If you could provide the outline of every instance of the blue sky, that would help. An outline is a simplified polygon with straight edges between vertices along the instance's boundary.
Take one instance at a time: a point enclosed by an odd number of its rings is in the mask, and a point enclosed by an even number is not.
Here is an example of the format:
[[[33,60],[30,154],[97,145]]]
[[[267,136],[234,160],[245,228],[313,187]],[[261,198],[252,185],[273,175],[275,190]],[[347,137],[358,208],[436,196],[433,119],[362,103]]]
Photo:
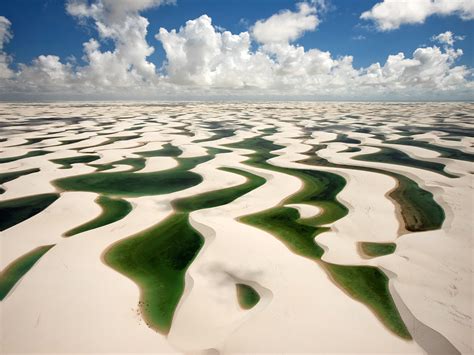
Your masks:
[[[433,35],[450,30],[457,35],[465,35],[467,39],[458,45],[465,51],[458,63],[474,66],[474,51],[473,47],[474,21],[464,21],[455,15],[429,17],[422,25],[407,25],[395,31],[378,33],[368,21],[359,19],[360,14],[375,5],[378,0],[331,0],[329,11],[322,15],[321,23],[316,31],[306,33],[296,42],[306,48],[316,47],[336,55],[354,55],[354,67],[365,67],[374,62],[384,62],[388,55],[403,52],[409,54],[422,45],[431,45],[430,39]],[[14,57],[16,63],[28,63],[40,54],[53,54],[64,58],[73,55],[77,58],[82,58],[82,43],[95,35],[92,27],[87,28],[78,24],[65,10],[65,2],[61,0],[16,0],[0,2],[0,14],[11,20],[14,39],[5,47]],[[149,59],[160,67],[165,56],[161,44],[152,37],[162,27],[170,29],[182,27],[187,20],[196,18],[203,14],[209,15],[215,24],[236,33],[247,30],[249,25],[260,19],[264,19],[283,9],[294,9],[296,1],[286,0],[177,0],[177,5],[167,5],[144,11],[143,14],[150,22],[147,40],[155,48],[155,52]],[[365,39],[355,39],[362,35]]]
[[[84,95],[88,97],[128,97],[132,91],[137,96],[150,98],[202,94],[210,96],[257,95],[303,97],[313,99],[471,99],[474,88],[473,76],[474,58],[474,6],[472,0],[411,0],[407,2],[391,0],[175,0],[175,4],[168,4],[171,0],[17,0],[0,2],[0,95],[10,97],[37,97],[47,95],[57,98]]]

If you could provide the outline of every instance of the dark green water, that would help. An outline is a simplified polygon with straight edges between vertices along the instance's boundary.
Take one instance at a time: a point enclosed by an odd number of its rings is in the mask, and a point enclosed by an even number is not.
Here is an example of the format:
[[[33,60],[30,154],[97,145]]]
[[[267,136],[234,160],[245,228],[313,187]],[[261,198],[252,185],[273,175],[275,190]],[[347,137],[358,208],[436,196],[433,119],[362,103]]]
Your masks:
[[[199,143],[213,141],[224,138],[233,136],[235,133],[235,129],[218,129],[213,131],[214,134],[210,137],[209,138],[201,139],[193,141],[193,143]]]
[[[105,262],[113,268],[131,279],[139,286],[141,291],[140,306],[143,315],[149,326],[158,331],[165,333],[169,331],[174,312],[184,290],[184,278],[186,270],[204,243],[203,237],[190,226],[187,213],[178,213],[169,217],[159,224],[134,236],[121,241],[112,246],[104,255]]]
[[[245,163],[254,166],[285,173],[300,178],[304,184],[304,188],[288,198],[279,206],[254,214],[242,217],[240,221],[267,231],[271,233],[288,247],[295,254],[309,258],[317,262],[331,276],[332,280],[348,293],[352,297],[368,306],[389,329],[399,336],[407,339],[411,337],[395,305],[388,289],[388,278],[377,268],[362,266],[341,266],[324,262],[320,259],[324,252],[322,248],[314,242],[315,236],[330,229],[321,225],[343,218],[347,213],[347,208],[337,201],[336,197],[345,185],[345,179],[335,174],[303,169],[292,169],[273,166],[266,161],[276,155],[270,152],[283,148],[261,137],[247,139],[229,146],[236,148],[252,149],[254,153],[249,154],[249,158]],[[322,213],[314,218],[301,219],[296,210],[281,206],[291,203],[309,203],[323,208]]]
[[[0,173],[0,185],[10,181],[12,181],[20,177],[40,171],[40,169],[36,168],[30,168],[32,169],[28,169],[17,171],[8,172],[4,173]],[[5,192],[5,191],[1,186],[0,189],[0,194]]]
[[[444,210],[435,201],[432,193],[421,188],[416,182],[401,174],[396,173],[372,167],[364,167],[355,165],[339,164],[331,163],[325,159],[320,157],[316,154],[317,147],[305,154],[310,157],[298,162],[316,166],[320,166],[358,170],[387,175],[395,179],[398,183],[396,188],[388,194],[398,206],[402,216],[405,228],[409,231],[418,232],[431,230],[435,230],[441,228],[445,218]]]
[[[55,245],[45,245],[37,248],[20,257],[12,262],[5,268],[0,272],[0,301],[2,301],[11,290],[17,283],[34,265],[45,253],[51,249]]]
[[[116,167],[116,165],[126,165],[130,166],[130,169],[126,171],[130,173],[135,172],[141,170],[145,167],[147,161],[143,158],[123,158],[125,159],[118,160],[110,163],[104,164],[89,164],[89,165],[97,168],[97,172],[110,170]]]
[[[383,147],[380,151],[374,153],[355,156],[351,159],[371,162],[384,163],[398,165],[427,170],[450,178],[456,178],[459,176],[444,172],[445,165],[440,163],[433,162],[415,159],[400,151],[392,148]]]
[[[131,170],[123,172],[115,172],[105,173],[97,172],[69,177],[64,178],[53,181],[52,184],[62,190],[69,191],[85,191],[94,192],[105,195],[109,195],[125,197],[135,197],[167,194],[191,187],[200,183],[204,180],[199,174],[189,171],[198,165],[208,161],[214,158],[216,154],[223,153],[219,150],[208,149],[208,154],[202,156],[186,158],[180,158],[181,150],[171,145],[165,145],[161,150],[148,152],[139,153],[146,156],[175,156],[178,163],[177,167],[162,171],[144,173],[134,172],[141,168],[144,161],[132,158],[126,159],[128,164],[132,166]]]
[[[333,140],[325,142],[326,143],[337,142],[341,143],[354,144],[359,144],[362,142],[359,140],[348,137],[348,135],[346,134],[338,134],[336,138]]]
[[[405,223],[405,228],[411,232],[416,232],[440,229],[445,219],[445,214],[443,209],[434,199],[432,193],[423,189],[414,181],[400,174],[391,174],[399,183],[398,187],[388,195],[399,204],[402,217]]]
[[[7,200],[0,201],[0,231],[5,230],[17,224],[22,222],[44,210],[59,198],[59,194],[51,193],[46,194],[42,194]]]
[[[105,196],[100,196],[96,201],[102,209],[102,213],[96,218],[88,222],[66,232],[63,236],[69,237],[81,233],[104,226],[115,222],[125,217],[132,209],[132,205],[128,201],[121,199],[116,198],[112,198]]]
[[[314,227],[300,222],[299,212],[294,209],[286,207],[276,207],[261,212],[241,217],[240,221],[250,225],[256,226],[272,234],[285,244],[291,251],[299,255],[314,259],[318,259],[324,254],[324,250],[314,242],[314,238],[319,234],[330,229],[326,227]]]
[[[194,186],[202,182],[202,177],[198,174],[186,171],[175,170],[164,173],[134,173],[130,172],[112,173],[96,173],[71,177],[54,181],[53,184],[59,188],[66,191],[87,191],[110,195],[128,197],[135,197],[165,194],[175,192],[185,188]]]
[[[89,139],[89,137],[86,138],[76,139],[74,139],[60,140],[61,144],[59,145],[67,145],[75,143]]]
[[[387,255],[394,253],[396,249],[396,244],[394,243],[383,243],[365,242],[361,242],[360,245],[362,250],[364,254],[371,257],[375,257]]]
[[[76,148],[73,148],[77,151],[90,148],[100,147],[112,144],[116,142],[129,140],[138,138],[141,136],[139,135],[130,135],[130,136],[110,137],[109,136],[105,142],[99,143],[91,145],[87,145]],[[112,134],[110,133],[98,133],[99,135],[108,134]],[[85,132],[77,132],[80,133],[90,133],[87,131],[83,131]]]
[[[386,143],[393,144],[398,144],[403,145],[414,146],[430,150],[437,152],[441,154],[440,156],[446,158],[466,161],[470,162],[474,162],[474,154],[467,153],[462,151],[458,149],[445,147],[423,141],[415,140],[412,138],[402,138],[396,140],[386,141]]]
[[[203,193],[184,198],[173,200],[172,205],[176,211],[183,212],[191,212],[197,210],[214,207],[227,204],[233,201],[237,198],[244,195],[265,183],[265,179],[256,175],[234,168],[219,168],[221,170],[240,175],[248,179],[245,183],[235,186],[223,189]]]
[[[266,180],[253,174],[237,169],[223,168],[223,170],[243,176],[248,180],[244,183],[233,187],[207,192],[192,196],[175,200],[172,204],[176,212],[157,225],[124,240],[120,241],[108,249],[104,255],[105,262],[113,268],[131,279],[140,287],[141,293],[139,305],[143,315],[150,327],[164,334],[168,333],[176,307],[183,293],[185,284],[184,277],[187,269],[197,255],[204,243],[204,238],[189,224],[189,213],[195,210],[214,207],[227,204],[263,184]]]
[[[45,155],[51,153],[50,151],[42,150],[32,150],[34,151],[29,151],[29,152],[22,155],[12,157],[4,158],[0,158],[0,164],[5,163],[11,162],[27,158]]]
[[[260,300],[260,296],[257,291],[250,286],[245,284],[240,283],[236,284],[237,297],[239,304],[242,308],[247,310],[253,308]]]
[[[358,147],[348,147],[348,148],[340,152],[343,153],[353,153],[361,151],[362,150]]]
[[[141,173],[128,172],[105,173],[97,172],[89,174],[79,175],[65,178],[53,181],[52,183],[59,188],[66,191],[88,191],[108,195],[128,197],[135,197],[165,194],[174,192],[197,185],[203,181],[202,177],[195,173],[188,171],[188,166],[194,163],[185,159],[181,159],[178,166],[172,169],[157,172]],[[202,157],[204,162],[212,158],[210,157]],[[194,158],[185,158],[188,159],[196,159]]]
[[[157,157],[161,156],[172,157],[176,157],[182,154],[182,150],[175,146],[171,144],[167,143],[160,149],[151,151],[136,152],[135,154],[137,154],[144,157]]]
[[[100,159],[100,157],[96,155],[83,155],[81,156],[77,156],[64,158],[52,159],[50,161],[57,164],[61,165],[61,169],[71,169],[73,164],[84,163],[89,163],[94,161]]]
[[[50,139],[61,138],[61,136],[49,136],[51,137],[45,136],[47,137],[26,138],[27,142],[26,142],[22,144],[16,145],[18,146],[22,146],[35,144],[43,141],[47,139]]]
[[[324,263],[324,267],[329,273],[332,279],[350,295],[355,299],[369,306],[376,315],[392,332],[405,339],[411,339],[411,336],[402,320],[389,291],[388,286],[388,277],[376,267],[366,266],[349,266]]]

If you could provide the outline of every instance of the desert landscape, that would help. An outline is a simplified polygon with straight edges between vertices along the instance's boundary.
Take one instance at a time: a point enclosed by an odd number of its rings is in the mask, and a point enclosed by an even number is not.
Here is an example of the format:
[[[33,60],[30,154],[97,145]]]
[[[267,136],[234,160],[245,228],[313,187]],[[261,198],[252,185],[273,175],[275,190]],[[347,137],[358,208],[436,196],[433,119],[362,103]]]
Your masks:
[[[269,102],[63,103],[0,103],[0,317],[1,353],[167,353],[171,354],[264,353],[341,353],[466,354],[473,353],[473,242],[473,188],[474,134],[473,103],[345,103]]]

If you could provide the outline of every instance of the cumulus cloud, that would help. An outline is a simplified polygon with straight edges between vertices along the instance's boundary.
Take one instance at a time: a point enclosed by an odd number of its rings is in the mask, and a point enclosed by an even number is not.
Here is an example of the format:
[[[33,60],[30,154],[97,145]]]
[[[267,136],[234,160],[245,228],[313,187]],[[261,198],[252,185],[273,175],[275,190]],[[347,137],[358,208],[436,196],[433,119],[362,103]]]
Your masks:
[[[50,55],[41,55],[32,61],[31,65],[20,64],[14,80],[11,84],[14,89],[24,92],[56,92],[66,90],[74,90],[75,77],[70,64],[63,64],[58,56]]]
[[[298,12],[293,12],[289,10],[285,10],[273,15],[267,19],[257,21],[251,30],[254,37],[257,41],[263,44],[286,43],[293,41],[302,36],[305,31],[314,31],[319,22],[319,21],[316,15],[316,7],[307,3],[297,3]]]
[[[368,96],[407,93],[407,97],[417,91],[425,93],[459,89],[470,85],[467,80],[471,73],[467,66],[455,66],[456,59],[462,55],[462,50],[453,48],[450,44],[441,49],[436,46],[415,49],[411,58],[402,53],[389,56],[384,64],[376,63],[366,68],[357,69],[353,67],[353,56],[334,58],[331,53],[313,49],[307,50],[303,47],[284,42],[268,43],[262,45],[255,51],[251,51],[251,42],[249,33],[243,32],[237,35],[229,32],[221,32],[213,25],[210,17],[204,15],[197,19],[189,21],[179,30],[168,30],[161,28],[156,38],[162,42],[167,58],[163,80],[178,85],[185,85],[208,89],[254,89],[271,93],[293,95],[308,93],[315,95],[349,97],[355,93]],[[452,33],[435,36],[444,43],[454,41]]]
[[[161,28],[155,38],[162,42],[168,60],[165,65],[167,77],[172,83],[236,88],[249,87],[265,87],[270,73],[271,67],[269,58],[261,53],[252,53],[250,49],[251,42],[249,32],[244,32],[237,34],[233,34],[228,31],[220,32],[218,28],[212,24],[211,17],[204,15],[194,20],[187,21],[185,26],[178,31]]]
[[[149,24],[147,19],[139,15],[140,11],[169,2],[164,0],[99,0],[91,5],[85,0],[70,0],[67,4],[66,9],[69,14],[83,20],[88,18],[92,19],[101,39],[111,39],[114,44],[114,50],[102,52],[98,40],[92,39],[84,44],[85,58],[89,65],[80,69],[78,77],[82,80],[86,80],[91,85],[101,87],[109,85],[123,86],[132,83],[138,85],[153,78],[155,74],[155,65],[146,59],[155,51],[146,41],[147,28]]]
[[[12,33],[10,29],[11,23],[6,17],[0,16],[0,79],[4,78],[3,79],[11,77],[14,73],[10,70],[9,65],[11,59],[4,50],[4,45],[9,42],[12,38]]]
[[[10,71],[10,79],[7,84],[10,90],[16,92],[49,91],[58,93],[71,91],[75,93],[98,93],[123,91],[131,88],[135,91],[143,91],[154,87],[157,77],[155,65],[146,59],[155,51],[153,47],[149,45],[146,39],[148,22],[139,12],[156,6],[173,2],[169,0],[98,0],[91,2],[87,0],[68,0],[66,4],[66,11],[85,25],[91,25],[97,30],[98,38],[92,38],[83,44],[85,65],[79,66],[72,62],[62,62],[59,57],[52,55],[42,55],[32,61],[30,65],[20,64],[14,78]],[[104,39],[111,41],[114,49],[106,51],[101,50],[101,43]],[[5,56],[0,56],[0,63],[6,62],[3,58],[9,58]]]
[[[446,32],[438,34],[438,35],[432,37],[431,40],[442,44],[448,46],[453,46],[456,40],[457,41],[464,40],[466,36],[454,36],[454,34],[450,31],[446,31]]]
[[[179,29],[160,29],[155,37],[163,46],[166,56],[163,66],[157,69],[148,59],[154,49],[146,40],[148,20],[140,15],[139,11],[165,3],[161,1],[140,1],[134,2],[103,0],[92,2],[74,0],[66,7],[70,14],[97,29],[98,38],[92,38],[83,44],[85,64],[79,65],[73,60],[65,60],[53,55],[41,55],[28,64],[19,64],[15,72],[9,68],[9,58],[2,45],[12,37],[9,20],[0,17],[0,56],[5,64],[0,79],[0,93],[13,93],[17,95],[54,94],[58,97],[69,95],[80,97],[136,98],[230,96],[302,96],[306,98],[359,99],[382,99],[429,98],[447,92],[446,98],[468,97],[472,89],[472,69],[455,64],[463,50],[453,48],[459,38],[449,31],[432,37],[441,44],[442,49],[435,45],[416,49],[411,56],[401,53],[390,55],[384,63],[375,63],[365,68],[355,68],[351,55],[335,57],[329,52],[315,48],[307,49],[291,42],[305,31],[315,29],[317,22],[314,2],[299,3],[296,13],[286,10],[258,22],[250,30],[235,34],[214,24],[209,16],[203,15],[187,22]],[[274,25],[275,18],[289,23],[286,33],[278,32],[273,40],[255,34],[256,25],[267,26]],[[314,19],[294,27],[293,16]],[[112,50],[101,50],[102,40],[109,40],[113,45]]]
[[[456,15],[465,20],[474,19],[474,1],[470,0],[407,0],[403,1],[397,0],[384,0],[378,3],[370,10],[363,13],[360,17],[361,19],[374,21],[378,29],[382,31],[388,31],[397,29],[404,24],[419,24],[423,23],[427,17],[434,15]]]
[[[378,63],[373,64],[363,72],[360,78],[364,86],[374,86],[377,91],[384,87],[392,91],[401,90],[407,90],[412,93],[415,90],[424,90],[447,91],[461,86],[467,84],[466,79],[471,72],[464,66],[453,66],[455,60],[462,55],[462,50],[458,49],[447,48],[443,50],[435,46],[433,47],[417,48],[414,52],[412,58],[406,58],[404,54],[390,55],[387,59],[386,63],[382,66]]]
[[[0,51],[3,51],[4,47],[4,45],[10,41],[13,36],[10,30],[11,23],[8,19],[3,16],[0,16]]]
[[[446,32],[438,34],[438,35],[432,37],[431,39],[432,41],[436,41],[442,44],[448,45],[449,46],[453,46],[455,40],[452,32],[450,31],[446,31]]]

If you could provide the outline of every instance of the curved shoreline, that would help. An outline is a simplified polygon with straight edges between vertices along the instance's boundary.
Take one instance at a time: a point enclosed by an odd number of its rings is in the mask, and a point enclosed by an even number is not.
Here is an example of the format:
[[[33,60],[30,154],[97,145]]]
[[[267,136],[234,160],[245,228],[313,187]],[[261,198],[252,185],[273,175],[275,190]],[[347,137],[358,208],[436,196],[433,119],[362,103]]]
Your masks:
[[[65,237],[69,237],[97,228],[113,223],[125,217],[132,209],[132,205],[127,201],[123,199],[113,198],[105,196],[100,196],[94,201],[101,207],[102,211],[101,214],[95,218],[85,223],[67,231],[62,235]]]
[[[444,211],[433,199],[433,195],[429,192],[420,188],[416,182],[401,174],[396,173],[373,167],[368,167],[362,166],[332,163],[320,157],[312,150],[303,154],[310,155],[310,157],[296,162],[316,166],[329,167],[365,171],[387,175],[393,178],[397,183],[396,187],[391,191],[387,193],[388,197],[395,202],[398,210],[404,222],[404,229],[412,232],[439,229],[444,221]],[[422,211],[425,207],[421,206],[417,207],[422,200],[426,200],[425,206],[431,208],[433,216],[427,217],[430,213]],[[412,193],[406,193],[405,190],[411,190]],[[413,192],[417,195],[413,197]],[[434,222],[429,221],[434,218]]]
[[[169,333],[173,316],[184,291],[184,278],[187,269],[204,245],[204,237],[192,227],[189,221],[189,213],[198,210],[227,204],[239,197],[263,184],[265,180],[253,174],[235,169],[221,168],[221,170],[241,175],[247,179],[245,183],[224,189],[209,191],[175,200],[171,202],[175,212],[158,224],[138,234],[121,240],[108,248],[103,254],[103,260],[107,264],[131,279],[139,285],[141,294],[139,304],[142,314],[147,321],[148,326],[164,334]]]
[[[266,161],[274,155],[270,152],[283,148],[271,142],[267,143],[260,141],[250,140],[250,145],[245,141],[228,146],[254,149],[254,153],[249,154],[250,158],[245,162],[249,165],[274,170],[298,177],[303,180],[304,184],[301,190],[288,198],[278,206],[256,214],[240,217],[238,220],[268,231],[280,240],[296,254],[319,261],[325,251],[312,241],[320,233],[330,229],[318,226],[322,224],[328,224],[344,216],[348,212],[334,211],[337,204],[335,198],[344,185],[337,189],[332,188],[326,198],[325,193],[312,179],[316,175],[327,174],[335,179],[337,175],[313,170],[293,169],[271,165]],[[347,291],[349,295],[364,303],[375,312],[390,330],[402,337],[407,339],[411,338],[405,326],[401,320],[388,291],[388,279],[384,279],[382,272],[375,276],[368,271],[370,267],[329,264],[321,261],[324,268],[332,275],[332,279]],[[298,221],[299,215],[293,214],[282,206],[289,203],[308,203],[311,199],[312,189],[316,192],[316,196],[326,204],[322,214],[315,218],[310,219],[304,224]],[[365,286],[366,282],[377,283],[380,279],[383,284],[376,293],[372,294],[373,290]],[[359,283],[354,282],[356,275],[361,278]],[[356,273],[348,278],[345,273]],[[288,223],[292,223],[292,227],[286,230]],[[310,176],[304,176],[305,172],[310,172]],[[384,306],[379,306],[378,302],[384,302]],[[381,298],[376,301],[375,294]],[[381,291],[385,289],[385,293]]]
[[[1,270],[0,275],[0,302],[4,300],[13,289],[21,280],[21,279],[40,259],[43,255],[49,251],[54,245],[40,246],[21,256],[14,260],[3,269]]]

